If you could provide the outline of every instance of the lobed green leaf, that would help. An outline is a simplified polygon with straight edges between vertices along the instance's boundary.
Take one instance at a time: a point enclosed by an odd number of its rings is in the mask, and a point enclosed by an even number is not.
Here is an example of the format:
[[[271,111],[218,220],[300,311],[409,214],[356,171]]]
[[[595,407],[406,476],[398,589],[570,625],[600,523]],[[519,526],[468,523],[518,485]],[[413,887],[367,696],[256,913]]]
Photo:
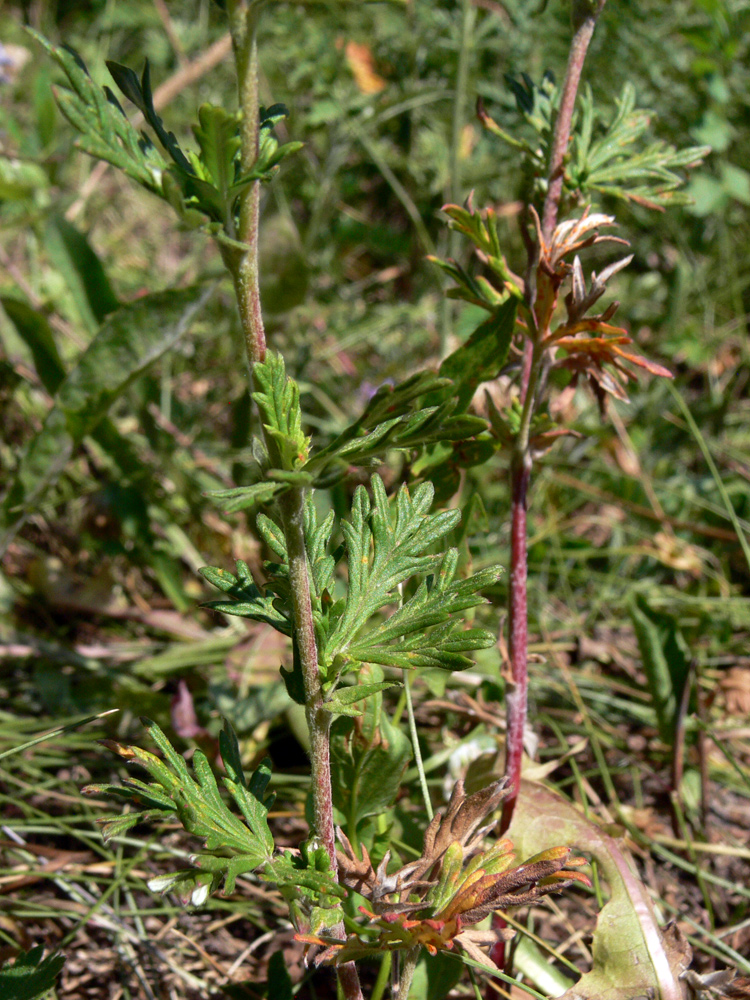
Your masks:
[[[152,192],[161,195],[162,175],[166,167],[164,160],[150,142],[141,137],[125,116],[118,102],[110,92],[97,86],[90,78],[80,57],[72,49],[55,46],[33,29],[26,29],[64,71],[71,89],[56,87],[53,92],[62,113],[80,134],[77,144],[79,148],[93,157],[106,161]]]

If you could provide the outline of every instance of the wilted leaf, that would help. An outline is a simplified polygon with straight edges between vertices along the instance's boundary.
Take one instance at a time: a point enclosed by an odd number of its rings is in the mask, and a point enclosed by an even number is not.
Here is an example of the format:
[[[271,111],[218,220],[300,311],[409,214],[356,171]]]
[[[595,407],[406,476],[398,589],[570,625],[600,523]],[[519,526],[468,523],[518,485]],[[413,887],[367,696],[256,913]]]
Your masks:
[[[646,888],[637,875],[624,849],[568,801],[542,785],[523,780],[509,834],[521,855],[563,843],[592,855],[598,862],[600,871],[609,886],[610,898],[599,914],[592,947],[594,962],[592,970],[584,975],[561,1000],[630,1000],[642,996],[657,996],[664,1000],[683,1000],[683,990],[679,978],[687,964],[684,946],[662,932],[657,924]]]

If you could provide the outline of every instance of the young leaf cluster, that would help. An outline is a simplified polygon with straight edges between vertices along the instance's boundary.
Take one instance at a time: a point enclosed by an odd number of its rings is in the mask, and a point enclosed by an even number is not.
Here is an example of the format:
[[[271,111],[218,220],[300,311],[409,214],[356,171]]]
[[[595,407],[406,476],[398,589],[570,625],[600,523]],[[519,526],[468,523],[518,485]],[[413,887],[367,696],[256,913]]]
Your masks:
[[[460,670],[472,664],[466,653],[493,645],[494,633],[478,627],[464,631],[459,613],[486,602],[479,592],[498,581],[498,568],[492,567],[463,580],[455,578],[458,557],[455,548],[442,553],[433,551],[458,524],[461,512],[452,510],[429,514],[435,493],[431,483],[422,483],[412,494],[403,485],[393,502],[388,500],[382,480],[377,475],[372,478],[372,500],[363,486],[355,492],[350,520],[339,523],[344,543],[331,554],[335,518],[331,512],[319,525],[312,501],[307,504],[305,528],[311,580],[311,595],[320,667],[329,698],[327,708],[336,714],[352,714],[351,702],[366,696],[360,688],[347,700],[348,688],[336,690],[339,680],[367,663],[403,668],[426,667]],[[280,562],[266,564],[269,581],[264,594],[251,580],[244,564],[238,564],[238,577],[214,568],[202,570],[205,577],[229,596],[230,600],[210,603],[210,608],[268,623],[284,634],[291,635],[293,619],[289,597],[287,553],[280,527],[262,513],[257,520],[258,530]],[[335,566],[344,557],[349,570],[345,596],[336,599]],[[414,578],[421,579],[413,593],[403,599],[404,591]],[[396,608],[388,617],[381,614],[388,605]],[[376,682],[373,691],[384,687]]]
[[[109,163],[122,171],[129,177],[153,193],[162,196],[162,183],[166,162],[147,137],[140,135],[127,119],[110,89],[97,86],[90,77],[82,60],[71,48],[55,46],[33,29],[27,29],[65,73],[71,88],[54,87],[54,95],[60,110],[79,134],[77,146],[91,156]]]
[[[253,393],[270,446],[255,438],[250,472],[256,481],[248,485],[208,493],[227,513],[267,505],[291,487],[329,487],[342,478],[353,465],[368,466],[381,461],[388,449],[402,449],[413,454],[442,446],[450,451],[437,457],[444,471],[451,463],[457,467],[469,467],[489,458],[486,420],[466,412],[479,383],[496,378],[505,364],[514,330],[516,299],[512,297],[490,307],[491,316],[477,328],[468,341],[442,362],[439,372],[422,371],[394,386],[382,385],[370,400],[361,416],[326,445],[310,454],[310,442],[303,432],[298,384],[286,374],[283,357],[269,350],[264,361],[254,365],[253,377],[258,389]]]
[[[309,441],[302,431],[302,418],[298,386],[295,380],[287,377],[283,356],[272,351],[267,353],[265,362],[253,367],[253,382],[258,387],[252,396],[257,405],[266,433],[266,440],[272,442],[269,446],[270,458],[280,471],[292,473],[304,467],[309,448]]]
[[[253,439],[253,462],[247,469],[256,481],[247,486],[207,492],[209,496],[222,506],[225,511],[232,512],[268,504],[292,486],[305,487],[313,484],[314,478],[308,470],[307,459],[310,443],[303,431],[299,388],[296,381],[287,376],[283,357],[279,353],[269,350],[264,361],[256,363],[253,368],[253,380],[257,388],[252,397],[257,406],[265,432],[264,439]]]
[[[506,84],[513,94],[518,113],[530,128],[531,138],[525,138],[521,127],[509,132],[500,127],[487,113],[480,97],[477,106],[478,116],[485,128],[508,145],[525,155],[524,171],[532,177],[538,193],[543,195],[546,188],[546,169],[556,110],[559,102],[559,95],[553,73],[546,71],[539,86],[524,72],[518,80],[509,74],[504,75]]]
[[[634,86],[628,81],[616,101],[616,111],[607,125],[607,113],[595,107],[591,88],[587,86],[581,96],[574,125],[570,153],[565,165],[564,190],[569,200],[594,204],[597,196],[610,196],[654,208],[670,204],[686,204],[691,199],[684,193],[676,190],[684,184],[684,171],[702,160],[711,151],[709,146],[694,146],[679,150],[659,139],[644,146],[642,141],[652,121],[653,113],[637,107]],[[554,115],[558,97],[552,76],[547,73],[538,87],[524,73],[520,81],[505,77],[514,94],[518,111],[535,134],[534,140],[519,138],[500,127],[480,106],[480,119],[490,132],[525,155],[528,169],[534,177],[535,200],[544,197]]]
[[[652,116],[650,112],[636,108],[636,94],[632,83],[627,82],[616,102],[616,113],[608,127],[604,127],[602,112],[596,108],[590,86],[586,86],[580,100],[580,117],[574,136],[571,157],[566,172],[570,187],[583,193],[594,192],[634,202],[651,208],[691,202],[689,196],[677,190],[684,182],[682,171],[702,161],[710,151],[710,146],[692,146],[679,150],[659,139],[639,150],[639,142],[648,130]]]
[[[481,213],[475,210],[470,196],[465,206],[445,205],[442,210],[449,218],[449,227],[467,236],[477,249],[483,261],[498,280],[499,288],[482,275],[474,276],[454,259],[443,260],[433,256],[427,258],[457,283],[456,287],[447,291],[448,298],[462,299],[480,307],[497,317],[506,315],[511,311],[512,299],[522,299],[522,293],[519,278],[512,274],[502,253],[495,209],[490,207]],[[507,308],[500,314],[500,308],[503,304]]]
[[[338,900],[347,894],[335,881],[325,849],[308,843],[299,853],[277,852],[266,818],[275,796],[265,794],[271,775],[268,759],[262,762],[247,782],[244,775],[236,736],[227,722],[218,741],[226,774],[221,780],[240,814],[232,811],[222,797],[217,780],[204,753],[195,750],[192,771],[156,724],[144,718],[143,722],[164,759],[136,746],[125,746],[109,739],[101,742],[127,761],[137,763],[154,779],[150,782],[128,777],[121,785],[92,785],[83,790],[89,794],[107,795],[134,806],[132,811],[101,822],[105,839],[120,835],[141,822],[152,822],[176,813],[185,830],[205,842],[205,848],[191,859],[195,867],[181,870],[152,880],[149,887],[157,891],[171,891],[195,905],[203,904],[209,893],[223,884],[224,893],[233,893],[237,877],[253,871],[296,901],[297,914],[313,926],[331,926],[341,918]]]
[[[133,70],[111,61],[106,64],[121,93],[136,106],[153,132],[166,155],[166,161],[146,133],[139,133],[128,120],[122,107],[109,87],[99,88],[91,79],[82,60],[73,50],[55,46],[33,30],[33,35],[64,71],[71,88],[55,88],[55,96],[62,112],[80,134],[78,145],[83,151],[116,167],[153,193],[170,203],[184,222],[191,225],[207,224],[213,234],[231,242],[235,234],[235,210],[238,198],[253,182],[269,180],[278,164],[289,154],[301,148],[302,143],[292,142],[279,146],[272,129],[288,114],[281,103],[260,111],[259,154],[250,171],[243,172],[240,163],[240,115],[209,104],[202,105],[198,112],[198,122],[193,128],[199,151],[183,150],[173,132],[168,131],[154,106],[149,65],[147,61],[140,79]]]

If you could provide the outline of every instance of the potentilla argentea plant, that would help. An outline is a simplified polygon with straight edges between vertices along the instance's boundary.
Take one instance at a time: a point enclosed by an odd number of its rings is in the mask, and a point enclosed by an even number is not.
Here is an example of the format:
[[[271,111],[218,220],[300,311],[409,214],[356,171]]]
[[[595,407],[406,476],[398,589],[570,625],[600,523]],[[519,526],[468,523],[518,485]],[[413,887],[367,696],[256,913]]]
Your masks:
[[[174,208],[180,220],[215,239],[234,285],[261,434],[254,442],[250,485],[213,494],[224,511],[255,511],[257,530],[271,554],[261,587],[244,564],[204,569],[204,577],[224,595],[208,607],[265,624],[289,639],[291,665],[281,671],[289,696],[304,708],[310,743],[312,822],[308,838],[294,849],[277,847],[268,818],[270,769],[266,761],[247,779],[236,737],[227,725],[219,742],[225,772],[218,781],[206,757],[196,751],[191,768],[154,723],[143,721],[161,754],[109,741],[109,748],[150,775],[90,790],[117,797],[134,808],[104,823],[105,837],[121,833],[137,823],[176,814],[186,830],[204,843],[189,868],[152,879],[151,886],[200,905],[213,890],[233,891],[237,877],[250,873],[278,886],[310,962],[333,965],[346,1000],[362,997],[356,963],[375,954],[401,958],[392,996],[406,1000],[419,956],[459,948],[472,962],[501,975],[481,948],[508,933],[476,928],[489,914],[521,906],[587,878],[565,843],[519,861],[510,840],[486,842],[502,806],[506,828],[518,798],[526,699],[525,508],[533,457],[567,430],[553,425],[545,413],[546,376],[556,366],[590,382],[596,393],[623,397],[628,363],[664,376],[668,372],[632,353],[626,332],[610,324],[614,307],[591,311],[627,257],[586,280],[581,256],[616,220],[592,204],[597,193],[653,202],[665,198],[680,180],[673,171],[701,155],[696,149],[680,154],[660,146],[629,158],[627,146],[641,126],[630,89],[602,135],[590,94],[585,95],[573,141],[570,126],[586,47],[603,3],[574,2],[575,32],[568,75],[559,99],[550,85],[514,84],[520,109],[536,139],[508,134],[482,112],[486,126],[526,156],[533,177],[524,228],[529,250],[523,277],[512,272],[501,252],[492,209],[447,206],[452,225],[470,239],[491,277],[474,277],[453,261],[441,263],[457,283],[456,295],[483,306],[488,318],[440,367],[378,390],[355,422],[320,447],[306,433],[298,385],[288,374],[282,354],[267,345],[258,282],[260,187],[300,143],[277,144],[273,129],[286,114],[283,106],[259,107],[257,39],[261,2],[226,0],[237,74],[239,110],[202,105],[194,128],[195,148],[185,151],[154,109],[148,65],[140,78],[130,68],[108,64],[120,92],[141,111],[156,141],[135,130],[112,91],[95,86],[77,54],[36,37],[67,76],[67,86],[55,89],[59,106],[78,132],[80,149],[113,165]],[[512,550],[507,778],[467,796],[460,781],[444,809],[433,813],[419,756],[408,678],[416,668],[465,669],[474,651],[495,645],[495,632],[466,623],[465,614],[488,602],[482,593],[500,579],[498,567],[461,577],[457,552],[445,543],[462,516],[458,509],[436,510],[435,490],[428,479],[389,498],[379,475],[356,489],[348,516],[319,518],[314,493],[345,477],[353,466],[372,468],[393,448],[422,459],[423,470],[438,452],[444,465],[475,466],[508,445],[512,451]],[[359,840],[361,820],[393,804],[412,753],[420,767],[426,817],[421,857],[402,864]],[[508,368],[517,374],[520,391],[507,412],[491,411],[490,423],[468,412],[476,387]],[[390,719],[385,691],[404,684],[411,739]],[[338,780],[347,819],[340,830],[334,824],[334,787]]]

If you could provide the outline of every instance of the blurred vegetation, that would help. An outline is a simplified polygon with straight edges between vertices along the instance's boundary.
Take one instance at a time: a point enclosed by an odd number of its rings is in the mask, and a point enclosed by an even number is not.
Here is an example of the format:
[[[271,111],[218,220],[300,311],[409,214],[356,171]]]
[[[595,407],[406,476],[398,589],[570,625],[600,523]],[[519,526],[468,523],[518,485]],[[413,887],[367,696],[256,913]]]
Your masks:
[[[661,869],[654,888],[683,917],[703,968],[732,963],[750,974],[747,875],[740,817],[750,812],[750,547],[749,317],[750,305],[750,58],[750,6],[743,0],[612,0],[598,26],[584,73],[600,104],[613,108],[625,82],[633,82],[639,106],[653,109],[650,134],[678,146],[707,143],[714,151],[688,182],[693,205],[660,213],[634,204],[616,210],[635,259],[611,284],[621,304],[617,319],[675,375],[674,387],[644,378],[607,424],[583,393],[566,396],[567,419],[585,434],[546,455],[531,496],[530,583],[533,719],[543,758],[555,759],[585,734],[590,756],[559,771],[561,785],[591,805],[604,803]],[[84,437],[4,552],[0,580],[0,752],[27,741],[33,734],[117,706],[95,735],[133,736],[135,717],[148,714],[191,746],[214,749],[223,714],[237,727],[249,762],[265,753],[305,773],[299,718],[277,677],[282,650],[262,633],[198,608],[208,595],[196,569],[242,558],[258,569],[261,547],[243,514],[221,519],[203,493],[243,483],[252,418],[231,289],[209,238],[177,227],[167,207],[74,149],[74,132],[56,109],[50,88],[60,74],[22,28],[26,23],[77,49],[97,83],[108,83],[105,58],[140,70],[148,57],[154,86],[177,80],[161,117],[188,146],[194,139],[179,130],[203,101],[232,106],[232,75],[221,11],[207,0],[161,1],[0,3],[4,26],[0,62],[0,481],[5,489],[49,409],[53,392],[115,305],[212,277],[222,282],[187,334],[120,394],[95,432]],[[512,262],[525,259],[517,217],[523,184],[510,149],[482,129],[473,112],[477,96],[505,129],[517,120],[509,76],[563,75],[569,37],[568,4],[555,0],[413,0],[403,3],[275,3],[261,24],[262,100],[290,109],[276,135],[306,144],[263,191],[263,296],[270,334],[303,389],[312,432],[327,440],[354,417],[377,386],[433,363],[470,333],[481,315],[475,306],[445,300],[443,278],[425,255],[462,254],[439,209],[475,191],[476,204],[495,203]],[[110,950],[130,978],[130,996],[146,996],[142,970],[164,961],[165,945],[148,946],[148,919],[185,921],[178,908],[144,893],[143,878],[159,869],[159,854],[185,850],[172,834],[102,846],[93,824],[102,804],[80,801],[79,786],[109,771],[85,730],[0,761],[0,801],[7,826],[0,857],[0,959],[37,944],[77,946],[64,996],[89,996],[85,956]],[[493,746],[494,731],[465,698],[491,705],[503,688],[498,655],[480,653],[478,671],[446,695],[429,671],[422,680],[425,755],[432,778],[441,780],[448,751],[475,738]],[[508,561],[508,473],[502,459],[467,473],[460,492],[471,511],[461,545],[473,569]],[[274,899],[216,900],[188,926],[241,918],[246,939],[274,922]],[[227,978],[188,948],[172,944],[165,975],[196,997]],[[673,704],[659,645],[680,649],[695,679],[686,723]],[[292,840],[305,786],[291,779],[281,791]],[[38,865],[46,850],[81,854],[55,876]],[[197,77],[188,69],[214,46],[222,57]],[[392,836],[413,842],[408,816],[395,816]],[[356,483],[333,488],[330,504],[341,511]],[[495,623],[506,598],[502,581],[492,594]],[[737,850],[727,855],[703,849],[714,839]],[[396,458],[382,473],[393,484],[402,471]],[[674,789],[673,757],[686,754]],[[258,982],[268,972],[249,963]]]

